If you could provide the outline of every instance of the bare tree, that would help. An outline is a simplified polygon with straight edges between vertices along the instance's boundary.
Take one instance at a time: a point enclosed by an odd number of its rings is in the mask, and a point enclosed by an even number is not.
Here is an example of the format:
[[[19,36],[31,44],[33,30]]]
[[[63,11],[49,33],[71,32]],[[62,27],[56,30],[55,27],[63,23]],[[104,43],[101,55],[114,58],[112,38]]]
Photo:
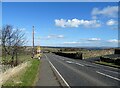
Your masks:
[[[11,57],[11,61],[10,64],[13,65],[17,65],[18,63],[18,56],[19,48],[23,45],[25,44],[25,35],[24,37],[25,34],[21,31],[23,30],[17,29],[13,30],[13,27],[10,25],[5,25],[2,29],[2,46],[3,52],[3,56],[5,59],[7,54],[8,55]]]

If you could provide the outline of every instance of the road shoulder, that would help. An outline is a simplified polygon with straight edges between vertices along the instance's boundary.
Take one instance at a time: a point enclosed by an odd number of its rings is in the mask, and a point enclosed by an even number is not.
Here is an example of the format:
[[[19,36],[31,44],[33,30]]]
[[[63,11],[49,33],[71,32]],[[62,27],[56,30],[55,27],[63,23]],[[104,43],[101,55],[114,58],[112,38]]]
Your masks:
[[[60,85],[51,67],[48,61],[44,55],[41,59],[41,64],[39,70],[40,68],[39,72],[38,81],[36,82],[36,86],[60,86]]]

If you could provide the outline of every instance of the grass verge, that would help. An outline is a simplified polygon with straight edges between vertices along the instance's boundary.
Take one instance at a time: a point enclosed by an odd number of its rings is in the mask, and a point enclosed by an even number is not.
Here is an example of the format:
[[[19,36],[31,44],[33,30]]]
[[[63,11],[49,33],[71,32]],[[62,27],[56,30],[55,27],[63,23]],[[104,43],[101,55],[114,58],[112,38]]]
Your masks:
[[[113,64],[115,63],[109,63],[101,61],[95,61],[96,64],[99,64],[108,66],[118,68],[120,68],[120,66],[118,65]]]
[[[31,59],[31,65],[28,67],[23,71],[16,76],[11,79],[10,79],[7,81],[6,82],[3,86],[21,86],[21,88],[24,88],[26,86],[34,86],[34,85],[36,78],[36,77],[40,63],[41,62],[37,59]]]

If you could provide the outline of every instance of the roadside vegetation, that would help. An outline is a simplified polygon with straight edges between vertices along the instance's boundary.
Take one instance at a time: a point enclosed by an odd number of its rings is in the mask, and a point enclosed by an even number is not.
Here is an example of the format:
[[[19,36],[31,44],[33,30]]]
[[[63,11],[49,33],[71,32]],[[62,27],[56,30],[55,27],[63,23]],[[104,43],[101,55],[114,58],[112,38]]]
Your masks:
[[[101,61],[95,61],[96,64],[104,65],[117,68],[120,68],[120,65],[119,65],[112,63],[105,62]]]
[[[16,86],[17,87],[18,86],[22,88],[24,88],[26,86],[35,86],[36,76],[37,76],[36,73],[37,75],[39,68],[38,70],[40,63],[41,62],[37,59],[31,59],[29,65],[27,66],[28,67],[23,70],[22,69],[22,73],[21,71],[19,75],[18,74],[6,81],[3,86]]]
[[[95,62],[97,64],[105,65],[114,67],[119,68],[120,68],[120,49],[111,48],[103,49],[94,49],[80,48],[72,48],[68,47],[68,48],[63,47],[61,48],[62,47],[54,48],[50,47],[52,48],[50,48],[46,47],[48,48],[43,48],[44,50],[54,53],[54,54],[62,56],[71,58],[76,59],[82,59],[80,60],[85,59],[91,59],[93,58],[94,60],[92,61]],[[95,58],[99,58],[98,59],[94,59]]]
[[[87,59],[101,56],[106,55],[113,54],[114,53],[114,49],[113,48],[107,49],[93,49],[81,48],[77,48],[63,47],[54,47],[56,48],[52,47],[43,47],[43,50],[55,53],[64,53],[71,54],[69,53],[74,54],[76,54],[74,53],[78,54],[82,53],[82,59]]]
[[[2,36],[0,35],[1,42],[1,46],[0,48],[2,51],[0,55],[0,64],[2,67],[2,71],[0,72],[0,76],[5,76],[0,78],[0,88],[4,83],[4,86],[19,86],[23,87],[26,86],[30,86],[34,85],[34,83],[36,79],[37,74],[40,63],[40,62],[41,61],[36,58],[31,58],[32,54],[32,47],[30,46],[25,46],[27,42],[24,31],[21,31],[23,30],[16,28],[16,30],[13,26],[9,25],[6,25],[2,27],[2,31],[1,29],[0,31],[2,35]]]
[[[25,47],[22,46],[27,42],[25,37],[25,33],[20,29],[16,28],[16,29],[12,27],[14,26],[9,25],[5,25],[4,27],[3,25],[1,32],[2,36],[0,36],[2,48],[2,64],[7,65],[11,65],[11,67],[18,66],[16,65],[20,64],[20,62],[18,56],[19,54],[20,56],[21,52],[25,50]]]

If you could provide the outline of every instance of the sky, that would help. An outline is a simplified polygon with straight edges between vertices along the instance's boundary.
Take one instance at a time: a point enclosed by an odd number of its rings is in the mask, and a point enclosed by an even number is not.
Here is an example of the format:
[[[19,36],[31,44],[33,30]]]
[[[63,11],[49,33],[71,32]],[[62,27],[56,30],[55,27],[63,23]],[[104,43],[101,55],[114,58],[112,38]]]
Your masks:
[[[119,2],[119,0],[2,0],[2,2]]]
[[[106,46],[111,47],[117,47],[119,42],[118,37],[118,3],[116,2],[3,2],[2,5],[2,25],[11,24],[14,28],[14,29],[18,28],[24,32],[25,32],[28,43],[26,45],[32,46],[32,26],[35,26],[35,45],[48,46],[55,46],[76,47],[102,47]]]

